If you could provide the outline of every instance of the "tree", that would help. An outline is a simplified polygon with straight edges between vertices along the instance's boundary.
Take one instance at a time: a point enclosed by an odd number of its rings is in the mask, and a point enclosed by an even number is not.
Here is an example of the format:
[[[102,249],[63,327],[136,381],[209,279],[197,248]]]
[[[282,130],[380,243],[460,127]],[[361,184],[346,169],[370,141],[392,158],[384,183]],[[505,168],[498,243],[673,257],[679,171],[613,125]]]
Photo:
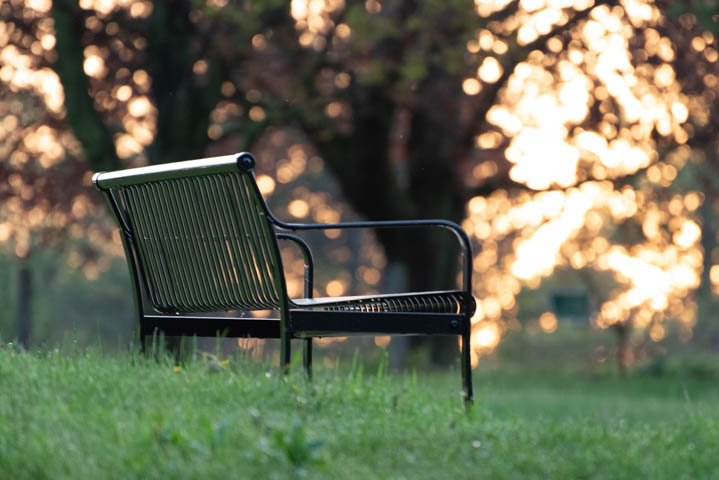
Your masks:
[[[7,2],[0,7],[3,17],[16,20],[4,23],[1,50],[2,61],[0,89],[0,156],[4,159],[0,164],[0,248],[15,260],[17,271],[16,328],[18,342],[25,347],[29,344],[33,328],[31,307],[33,292],[43,288],[34,278],[30,260],[37,251],[51,247],[65,252],[74,268],[82,268],[85,274],[92,277],[108,266],[109,260],[99,252],[111,250],[109,222],[99,220],[100,209],[90,198],[86,189],[89,179],[81,148],[64,122],[66,112],[58,79],[49,66],[54,59],[52,30],[42,10],[24,9],[21,4]]]
[[[719,276],[716,220],[719,185],[716,180],[719,172],[713,160],[719,152],[719,138],[716,133],[719,129],[719,112],[716,102],[719,91],[719,55],[716,38],[719,33],[719,5],[711,2],[692,2],[688,4],[661,4],[670,13],[662,30],[676,42],[678,51],[685,53],[676,57],[674,68],[690,105],[688,121],[690,134],[687,145],[691,150],[685,153],[690,158],[677,183],[680,189],[696,189],[702,193],[703,201],[698,211],[701,222],[701,245],[703,252],[701,283],[696,293],[696,301],[698,305],[697,326],[698,341],[715,348],[719,343],[719,332],[716,328],[714,313],[718,303],[716,297]]]
[[[614,278],[613,286],[596,288],[599,307],[594,323],[603,329],[613,325],[621,340],[633,324],[656,340],[665,336],[664,319],[675,316],[690,332],[696,309],[687,299],[707,270],[699,245],[703,240],[697,210],[704,203],[696,184],[678,188],[692,150],[701,110],[684,89],[677,39],[685,32],[671,28],[672,18],[650,2],[590,1],[567,7],[511,1],[502,6],[480,1],[326,2],[254,2],[237,5],[221,0],[200,3],[125,1],[116,4],[57,0],[52,5],[58,60],[52,64],[63,84],[67,117],[92,169],[179,160],[212,152],[248,149],[270,151],[279,127],[296,139],[284,152],[291,158],[274,164],[276,179],[290,181],[311,165],[328,165],[356,212],[371,219],[442,217],[462,222],[481,247],[474,260],[478,309],[473,339],[476,359],[516,317],[518,291],[535,286],[559,267],[582,269],[589,278],[608,274]],[[407,238],[382,230],[377,234],[389,260],[406,276],[406,288],[445,288],[455,280],[456,270],[446,237]],[[287,214],[302,217],[329,205],[300,198]],[[437,346],[434,358],[453,358],[447,345]],[[428,265],[426,251],[442,252]]]
[[[279,122],[299,127],[331,169],[352,205],[365,217],[387,219],[437,217],[462,221],[472,190],[461,180],[475,160],[471,156],[477,132],[483,127],[486,114],[516,66],[532,52],[586,17],[591,9],[561,11],[567,17],[543,34],[522,42],[516,29],[497,40],[496,55],[483,55],[474,36],[483,25],[484,36],[499,37],[503,21],[520,11],[518,1],[483,20],[472,2],[402,3],[384,8],[375,2],[347,6],[331,5],[322,12],[291,10],[273,4],[193,10],[187,2],[177,2],[171,10],[161,3],[127,16],[126,11],[93,12],[59,0],[52,8],[58,36],[58,54],[65,71],[59,71],[68,99],[74,98],[73,104],[89,105],[86,87],[72,75],[83,65],[91,79],[88,97],[107,97],[93,125],[117,126],[133,113],[114,99],[122,88],[107,81],[124,71],[146,72],[152,85],[148,92],[156,127],[145,151],[149,163],[201,155],[212,141],[240,133],[248,149],[266,125]],[[456,269],[447,237],[416,237],[410,242],[398,232],[380,231],[377,235],[389,258],[404,267],[409,289],[446,288],[455,282]],[[223,87],[227,103],[249,114],[250,121],[209,125],[213,113],[221,117]],[[465,82],[480,65],[488,81],[481,94],[470,97],[460,88],[479,89],[479,82]],[[99,166],[112,156],[105,152],[89,155],[93,164]],[[447,344],[435,349],[435,358],[453,358]],[[87,56],[91,45],[118,45],[100,50]],[[427,251],[435,252],[433,263],[427,264]],[[139,145],[119,156],[142,151]],[[285,81],[289,71],[294,73],[295,82]],[[487,185],[483,189],[490,192],[501,185]],[[92,26],[81,35],[80,24]],[[467,42],[477,43],[468,53]],[[127,47],[133,54],[120,55]],[[85,59],[77,54],[84,47]],[[514,184],[507,178],[502,186]]]
[[[473,15],[474,3],[407,2],[390,5],[368,2],[363,5],[335,6],[319,12],[299,7],[292,12],[304,52],[294,53],[291,68],[303,80],[300,91],[278,88],[276,95],[301,108],[298,120],[359,211],[370,218],[423,216],[465,219],[467,206],[471,217],[465,223],[484,249],[477,258],[480,307],[476,320],[511,318],[522,283],[532,285],[562,265],[614,273],[618,286],[598,300],[602,308],[594,322],[601,327],[613,326],[619,341],[620,369],[628,359],[627,332],[632,324],[651,329],[655,341],[665,334],[661,324],[673,301],[673,315],[690,325],[694,307],[678,308],[676,303],[696,287],[700,269],[696,215],[698,192],[685,190],[680,210],[670,187],[686,160],[675,154],[669,162],[659,156],[686,143],[690,135],[683,127],[690,112],[671,63],[678,57],[671,39],[657,31],[666,20],[661,11],[649,3],[624,7],[618,2],[599,2],[566,9],[512,2],[495,12],[480,2],[480,16]],[[446,256],[428,266],[423,252],[446,250],[446,245],[433,238],[419,240],[406,247],[406,240],[384,231],[380,239],[390,258],[405,265],[411,289],[447,285],[456,271]],[[654,283],[652,275],[662,282],[654,292],[642,283]],[[656,215],[674,199],[671,215]]]

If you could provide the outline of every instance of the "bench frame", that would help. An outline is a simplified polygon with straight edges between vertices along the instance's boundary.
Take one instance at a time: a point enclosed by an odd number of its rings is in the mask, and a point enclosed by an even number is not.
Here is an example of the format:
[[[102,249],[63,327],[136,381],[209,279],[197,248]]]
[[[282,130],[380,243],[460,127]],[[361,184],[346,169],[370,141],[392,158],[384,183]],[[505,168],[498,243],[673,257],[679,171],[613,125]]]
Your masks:
[[[255,159],[251,154],[244,152],[234,155],[145,167],[113,172],[98,172],[93,177],[93,183],[103,194],[118,224],[132,282],[135,308],[139,324],[140,346],[144,352],[146,337],[161,332],[169,336],[184,336],[278,338],[281,343],[281,364],[286,372],[290,367],[291,339],[304,340],[304,363],[307,373],[311,375],[313,337],[357,335],[458,335],[461,339],[461,368],[464,400],[469,405],[473,400],[471,373],[471,318],[476,307],[471,292],[472,270],[472,252],[471,243],[465,231],[456,223],[444,220],[367,221],[357,222],[308,224],[283,222],[272,215],[256,184],[254,174]],[[118,189],[130,185],[181,178],[189,172],[195,176],[225,171],[232,167],[251,178],[251,184],[274,234],[266,239],[279,260],[280,269],[276,274],[276,286],[279,293],[279,318],[232,317],[186,314],[169,311],[161,311],[153,305],[155,313],[148,313],[146,306],[150,305],[147,273],[139,260],[139,248],[129,219],[130,214],[122,201]],[[298,231],[366,228],[397,228],[401,229],[434,228],[450,230],[458,240],[464,257],[462,276],[463,305],[459,313],[377,312],[317,310],[299,306],[288,297],[280,254],[279,241],[290,241],[301,250],[304,260],[304,294],[306,299],[312,299],[314,264],[311,249],[302,238],[292,233]]]

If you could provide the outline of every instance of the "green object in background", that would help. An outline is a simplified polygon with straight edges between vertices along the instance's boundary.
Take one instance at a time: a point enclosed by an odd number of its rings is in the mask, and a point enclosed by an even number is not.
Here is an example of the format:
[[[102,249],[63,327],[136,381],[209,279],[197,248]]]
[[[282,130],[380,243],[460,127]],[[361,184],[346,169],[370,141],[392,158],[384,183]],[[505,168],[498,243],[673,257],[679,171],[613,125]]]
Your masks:
[[[582,290],[564,290],[562,291],[556,291],[551,294],[550,302],[553,312],[560,318],[564,318],[578,322],[589,322],[590,306],[589,297],[586,291]]]

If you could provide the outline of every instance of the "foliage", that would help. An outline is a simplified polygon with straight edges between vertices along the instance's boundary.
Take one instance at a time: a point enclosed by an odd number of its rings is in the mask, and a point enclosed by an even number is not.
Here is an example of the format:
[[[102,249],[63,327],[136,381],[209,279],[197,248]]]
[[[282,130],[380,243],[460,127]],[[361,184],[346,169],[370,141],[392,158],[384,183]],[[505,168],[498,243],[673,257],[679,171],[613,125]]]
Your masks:
[[[639,0],[602,0],[564,4],[511,1],[345,2],[341,0],[236,3],[223,0],[164,2],[55,0],[26,6],[16,0],[1,7],[24,37],[8,35],[8,58],[29,57],[34,71],[43,71],[54,93],[62,83],[63,102],[45,100],[62,132],[71,128],[91,169],[169,161],[253,148],[263,166],[265,191],[293,217],[320,221],[346,219],[348,208],[335,208],[332,195],[312,196],[301,182],[327,167],[356,213],[372,219],[442,217],[461,222],[476,242],[474,291],[479,307],[474,320],[473,362],[496,345],[500,334],[516,325],[521,291],[535,288],[560,269],[576,269],[596,306],[591,324],[623,333],[634,327],[658,342],[673,330],[689,341],[702,308],[711,311],[714,285],[719,283],[714,227],[716,175],[709,159],[716,153],[717,40],[713,32],[715,1],[674,4]],[[368,253],[342,270],[332,269],[325,293],[338,295],[356,286],[369,292],[382,280],[404,289],[452,288],[457,268],[449,236],[404,236],[388,230],[376,234],[385,254]],[[8,73],[3,79],[15,93],[42,93],[43,89]],[[344,252],[367,242],[342,238]],[[281,193],[275,182],[293,188],[289,197]],[[398,275],[379,272],[388,264]]]
[[[719,422],[716,415],[719,398],[712,382],[667,378],[639,378],[628,384],[604,376],[590,380],[574,375],[508,374],[503,371],[478,373],[480,400],[470,414],[462,407],[456,375],[376,376],[364,374],[364,378],[320,369],[311,383],[300,374],[280,377],[274,367],[249,364],[239,358],[230,358],[213,374],[200,359],[177,368],[166,359],[155,361],[128,355],[106,357],[95,351],[68,354],[55,351],[20,353],[5,344],[0,350],[0,380],[4,392],[0,402],[0,459],[4,475],[14,478],[226,478],[230,476],[253,478],[439,478],[453,477],[654,478],[710,478],[714,475]]]
[[[719,4],[714,0],[692,0],[689,2],[677,2],[671,5],[666,12],[672,17],[677,18],[687,14],[694,15],[697,19],[704,30],[711,32],[715,34],[719,34]]]

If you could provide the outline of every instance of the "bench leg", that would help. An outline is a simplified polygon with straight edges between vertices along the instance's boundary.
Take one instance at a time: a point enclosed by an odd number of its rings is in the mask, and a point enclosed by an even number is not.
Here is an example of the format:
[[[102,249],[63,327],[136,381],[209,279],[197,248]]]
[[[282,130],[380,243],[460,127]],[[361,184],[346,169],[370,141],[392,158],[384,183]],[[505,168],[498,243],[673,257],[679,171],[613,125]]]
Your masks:
[[[141,354],[145,355],[147,352],[147,348],[146,341],[148,334],[145,324],[142,317],[139,322],[139,342]]]
[[[281,364],[280,366],[284,374],[286,374],[289,372],[291,360],[291,339],[290,335],[286,334],[281,337],[281,356],[280,360]]]
[[[464,401],[467,406],[471,406],[473,402],[472,379],[471,369],[470,336],[470,330],[469,319],[467,319],[465,331],[462,336],[462,352],[461,365],[463,384]]]
[[[312,338],[310,337],[305,339],[304,357],[304,361],[305,369],[307,374],[311,379],[312,373]]]

